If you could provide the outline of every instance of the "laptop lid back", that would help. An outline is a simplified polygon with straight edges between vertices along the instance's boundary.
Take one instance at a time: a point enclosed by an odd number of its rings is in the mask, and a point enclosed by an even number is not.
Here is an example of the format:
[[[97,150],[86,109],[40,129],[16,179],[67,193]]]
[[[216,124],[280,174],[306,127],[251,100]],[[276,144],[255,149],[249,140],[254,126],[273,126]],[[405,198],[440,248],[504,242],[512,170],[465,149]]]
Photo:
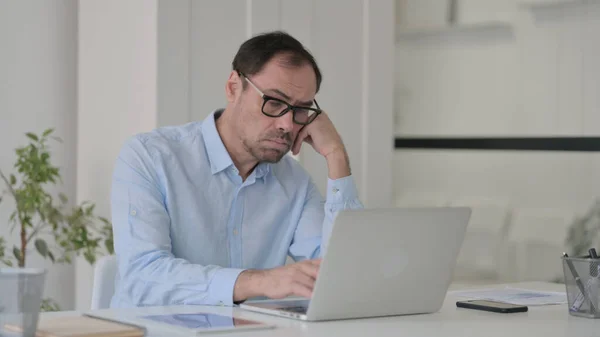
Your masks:
[[[336,218],[326,254],[321,266],[307,315],[309,320],[318,320],[367,317],[435,312],[440,309],[451,281],[458,253],[463,241],[471,210],[463,207],[442,208],[401,208],[354,210],[341,211]]]

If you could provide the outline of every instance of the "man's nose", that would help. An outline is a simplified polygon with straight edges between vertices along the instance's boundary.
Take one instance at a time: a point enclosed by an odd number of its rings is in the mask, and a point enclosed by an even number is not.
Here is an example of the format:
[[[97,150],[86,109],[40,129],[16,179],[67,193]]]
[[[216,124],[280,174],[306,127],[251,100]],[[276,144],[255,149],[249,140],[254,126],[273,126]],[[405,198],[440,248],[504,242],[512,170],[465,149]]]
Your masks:
[[[276,127],[281,130],[285,132],[290,132],[293,128],[294,124],[293,119],[293,111],[291,110],[282,116],[277,118],[276,121]]]

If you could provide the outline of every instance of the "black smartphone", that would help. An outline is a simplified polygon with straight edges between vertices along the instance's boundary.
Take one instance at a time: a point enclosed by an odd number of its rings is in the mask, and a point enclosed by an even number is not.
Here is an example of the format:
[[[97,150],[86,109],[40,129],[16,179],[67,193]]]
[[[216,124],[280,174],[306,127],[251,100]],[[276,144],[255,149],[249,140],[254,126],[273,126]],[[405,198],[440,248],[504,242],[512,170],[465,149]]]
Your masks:
[[[500,313],[508,313],[527,312],[528,308],[527,306],[491,301],[483,300],[466,300],[456,302],[456,306],[462,308],[481,310]]]

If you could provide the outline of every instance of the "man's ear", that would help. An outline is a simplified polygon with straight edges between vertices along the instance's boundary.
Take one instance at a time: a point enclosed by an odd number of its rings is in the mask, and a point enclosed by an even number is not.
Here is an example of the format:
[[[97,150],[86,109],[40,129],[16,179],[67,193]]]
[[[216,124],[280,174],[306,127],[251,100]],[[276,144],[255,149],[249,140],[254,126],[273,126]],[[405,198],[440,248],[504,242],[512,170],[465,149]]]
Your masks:
[[[236,71],[232,71],[226,83],[225,89],[227,101],[233,103],[240,94],[242,89],[241,80],[239,76]]]

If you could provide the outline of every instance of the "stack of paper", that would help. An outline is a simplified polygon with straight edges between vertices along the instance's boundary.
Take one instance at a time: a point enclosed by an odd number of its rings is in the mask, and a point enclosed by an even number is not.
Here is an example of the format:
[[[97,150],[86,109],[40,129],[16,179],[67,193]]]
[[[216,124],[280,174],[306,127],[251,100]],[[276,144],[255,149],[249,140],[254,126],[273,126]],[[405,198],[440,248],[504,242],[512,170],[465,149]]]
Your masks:
[[[487,289],[463,291],[453,291],[448,293],[456,296],[474,299],[485,300],[508,303],[519,305],[525,305],[532,306],[543,305],[562,304],[567,303],[566,293],[562,292],[554,292],[536,291],[514,288],[507,287],[500,289]]]

